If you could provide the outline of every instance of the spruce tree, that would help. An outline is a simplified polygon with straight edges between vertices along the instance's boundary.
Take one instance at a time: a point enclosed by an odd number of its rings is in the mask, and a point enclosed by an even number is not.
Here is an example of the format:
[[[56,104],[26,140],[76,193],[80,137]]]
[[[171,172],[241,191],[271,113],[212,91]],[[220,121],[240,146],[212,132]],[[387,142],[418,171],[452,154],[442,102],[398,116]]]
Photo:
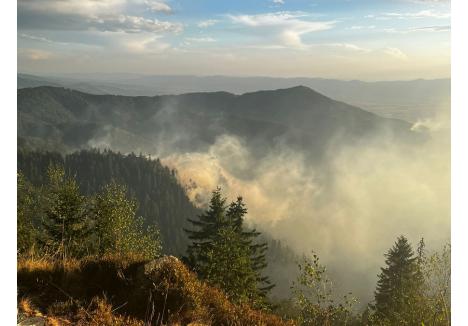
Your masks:
[[[202,279],[206,280],[210,283],[223,289],[234,302],[247,302],[259,306],[265,304],[265,295],[272,286],[267,278],[263,276],[261,272],[266,266],[265,252],[267,248],[266,244],[255,241],[261,233],[254,230],[247,230],[244,226],[244,217],[247,211],[241,197],[227,207],[226,198],[222,197],[221,191],[218,187],[213,193],[209,207],[203,214],[199,215],[197,220],[189,220],[195,229],[186,231],[192,243],[188,247],[186,260]]]
[[[244,218],[247,213],[247,210],[242,197],[238,197],[236,201],[231,203],[227,211],[226,215],[228,219],[238,233],[243,244],[249,248],[251,264],[253,270],[256,274],[256,280],[259,285],[257,292],[257,296],[264,297],[274,286],[270,281],[268,277],[262,275],[261,271],[267,267],[266,253],[268,249],[268,246],[266,242],[258,242],[258,239],[262,234],[255,229],[249,230],[243,227]]]
[[[84,243],[90,232],[89,206],[85,196],[80,193],[79,188],[76,182],[73,178],[66,177],[63,167],[50,167],[48,171],[48,176],[49,180],[45,190],[45,195],[46,207],[44,213],[43,226],[48,236],[48,243],[56,252],[63,256],[80,256],[86,254],[87,248],[85,248]]]
[[[386,260],[385,259],[386,267],[381,268],[381,272],[378,277],[377,288],[375,294],[375,310],[376,316],[380,321],[392,324],[411,324],[415,323],[420,324],[422,320],[413,320],[419,318],[414,310],[417,309],[416,305],[422,284],[421,276],[418,264],[418,257],[414,255],[411,245],[404,236],[399,236],[397,240],[392,248],[385,254]]]

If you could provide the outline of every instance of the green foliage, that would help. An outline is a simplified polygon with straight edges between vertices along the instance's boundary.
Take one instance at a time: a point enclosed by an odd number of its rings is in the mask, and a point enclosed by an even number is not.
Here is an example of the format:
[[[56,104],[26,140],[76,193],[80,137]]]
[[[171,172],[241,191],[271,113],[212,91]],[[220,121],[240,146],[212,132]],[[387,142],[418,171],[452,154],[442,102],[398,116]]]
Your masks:
[[[186,249],[189,242],[183,229],[187,227],[187,219],[194,217],[201,212],[189,200],[184,189],[177,180],[175,172],[162,165],[160,161],[132,154],[126,155],[109,151],[88,150],[73,153],[63,156],[58,153],[18,150],[18,168],[33,185],[40,186],[47,183],[47,170],[50,164],[63,166],[67,175],[73,175],[83,194],[87,196],[93,196],[100,192],[105,186],[113,182],[126,186],[128,196],[137,200],[138,204],[135,215],[143,217],[143,223],[145,227],[155,225],[159,227],[161,241],[164,245],[164,253],[182,255]]]
[[[425,317],[425,325],[450,325],[451,311],[450,288],[451,290],[451,248],[450,244],[446,244],[440,251],[436,251],[427,256],[423,255],[422,266],[422,270],[424,278],[424,287]]]
[[[335,301],[333,290],[333,283],[327,274],[326,267],[320,263],[319,258],[314,252],[311,259],[304,257],[302,263],[298,265],[301,272],[297,280],[293,286],[293,291],[295,302],[299,309],[299,316],[298,320],[301,325],[347,325],[352,317],[352,310],[357,301],[350,293],[343,296],[342,302],[339,303]]]
[[[386,255],[386,267],[381,268],[381,272],[378,277],[377,288],[375,294],[375,311],[378,318],[393,324],[412,324],[417,323],[420,318],[413,310],[416,306],[420,293],[422,285],[422,280],[418,263],[417,257],[415,257],[411,245],[404,236],[400,236]]]
[[[55,255],[62,258],[71,257],[80,257],[97,254],[101,255],[108,254],[128,256],[136,255],[146,259],[153,259],[161,254],[161,244],[159,236],[159,231],[155,225],[144,226],[143,218],[136,216],[137,202],[128,198],[126,188],[116,183],[112,183],[104,187],[101,193],[94,196],[88,196],[82,195],[76,180],[66,175],[64,169],[59,166],[50,166],[48,170],[48,181],[43,187],[33,187],[22,175],[18,173],[18,249],[21,254],[35,247],[42,252]],[[41,223],[34,223],[38,219]]]
[[[427,256],[424,241],[420,240],[416,256],[413,252],[410,244],[404,236],[400,236],[393,247],[386,254],[386,267],[382,268],[382,272],[379,276],[375,298],[375,305],[371,306],[373,311],[368,315],[368,323],[380,325],[450,325],[450,245],[444,246],[440,252],[435,252]]]
[[[199,276],[214,285],[218,286],[224,290],[232,300],[239,303],[248,302],[258,306],[264,305],[266,293],[272,286],[267,278],[263,276],[261,272],[266,266],[265,252],[267,248],[265,243],[257,243],[256,238],[261,234],[254,230],[247,230],[244,226],[244,216],[247,212],[245,205],[240,197],[228,207],[226,203],[226,199],[222,197],[221,191],[218,187],[213,193],[208,209],[195,220],[189,220],[196,229],[186,231],[192,241],[187,250],[188,255],[186,259]]]
[[[103,191],[96,196],[94,206],[95,230],[98,241],[98,250],[100,254],[125,254],[138,253],[150,259],[157,257],[161,251],[161,247],[158,230],[153,226],[148,226],[145,231],[142,219],[135,216],[136,208],[136,201],[127,199],[126,191],[125,187],[114,183],[112,183],[104,187]]]
[[[35,215],[35,196],[34,189],[31,184],[27,181],[21,173],[17,173],[17,249],[19,253],[23,253],[32,249],[36,240],[36,231],[33,223]]]
[[[52,248],[61,256],[82,256],[87,253],[87,248],[83,245],[90,233],[91,229],[91,217],[89,213],[89,202],[86,197],[82,195],[76,182],[73,178],[66,176],[63,168],[51,166],[48,171],[48,182],[44,190],[45,205],[43,221],[43,226],[47,235],[47,240],[46,245]]]

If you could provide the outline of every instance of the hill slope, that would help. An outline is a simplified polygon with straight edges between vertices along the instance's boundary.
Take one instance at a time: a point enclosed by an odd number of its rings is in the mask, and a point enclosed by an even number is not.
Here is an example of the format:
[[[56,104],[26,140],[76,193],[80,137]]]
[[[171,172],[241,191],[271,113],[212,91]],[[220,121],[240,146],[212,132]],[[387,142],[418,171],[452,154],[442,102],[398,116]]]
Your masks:
[[[207,76],[158,76],[131,74],[74,74],[63,76],[48,77],[23,74],[18,74],[18,88],[42,86],[61,86],[92,94],[109,94],[133,96],[149,96],[171,94],[180,94],[192,92],[204,92],[223,91],[239,94],[261,90],[270,90],[293,87],[299,85],[304,85],[335,99],[356,105],[372,112],[388,117],[398,118],[413,122],[432,116],[442,103],[449,104],[451,83],[450,79],[395,81],[387,81],[367,82],[356,80],[351,81],[317,78],[291,78],[257,77]]]
[[[220,136],[226,134],[233,135],[241,138],[260,155],[280,143],[306,152],[312,157],[320,157],[331,143],[347,144],[370,137],[377,132],[384,132],[393,137],[414,138],[410,123],[399,120],[383,118],[374,114],[329,98],[303,86],[286,89],[256,92],[237,95],[223,92],[207,93],[195,93],[169,96],[133,97],[106,95],[93,95],[67,89],[51,87],[28,88],[18,90],[18,136],[30,146],[69,150],[93,147],[109,148],[126,152],[141,152],[165,155],[169,153],[204,150]]]
[[[37,185],[45,184],[47,167],[52,164],[64,166],[66,173],[75,177],[82,191],[88,195],[94,194],[101,190],[103,186],[109,183],[113,180],[126,186],[130,195],[137,200],[139,204],[137,214],[144,217],[146,224],[156,224],[161,232],[164,252],[174,254],[183,254],[187,246],[188,240],[183,229],[186,225],[187,218],[193,218],[201,212],[189,201],[184,189],[178,182],[175,176],[175,172],[164,166],[157,160],[150,160],[145,157],[133,155],[124,155],[107,151],[103,152],[93,151],[82,151],[63,156],[58,153],[46,152],[31,152],[20,150],[18,154],[18,169],[32,182]]]

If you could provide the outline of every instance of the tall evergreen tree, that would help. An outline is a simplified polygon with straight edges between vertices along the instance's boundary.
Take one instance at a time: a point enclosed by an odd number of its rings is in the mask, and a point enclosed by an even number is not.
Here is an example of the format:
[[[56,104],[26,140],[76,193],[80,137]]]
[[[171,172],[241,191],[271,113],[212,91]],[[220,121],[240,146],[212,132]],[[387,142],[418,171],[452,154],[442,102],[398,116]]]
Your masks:
[[[226,214],[228,221],[232,224],[234,229],[238,233],[243,244],[249,248],[252,269],[256,272],[256,282],[261,285],[258,289],[258,295],[265,296],[274,286],[270,281],[268,277],[262,275],[261,271],[267,267],[266,253],[268,249],[268,246],[266,242],[259,242],[258,239],[262,234],[255,229],[250,230],[243,228],[244,218],[247,213],[247,209],[242,197],[238,197],[236,201],[231,203]]]
[[[265,252],[267,248],[266,244],[255,242],[260,233],[254,230],[247,230],[244,226],[244,216],[247,212],[245,205],[240,197],[228,206],[226,204],[226,198],[222,197],[221,191],[218,187],[213,193],[208,209],[195,220],[188,220],[194,226],[194,230],[186,230],[189,238],[192,242],[188,247],[186,260],[199,276],[211,283],[222,288],[236,302],[249,302],[254,304],[261,305],[265,303],[265,295],[272,286],[267,278],[263,276],[261,272],[266,266]]]
[[[87,249],[83,244],[90,232],[90,221],[88,202],[85,197],[80,193],[78,185],[74,179],[66,176],[63,167],[50,167],[48,171],[49,180],[45,190],[45,198],[46,206],[44,214],[43,225],[49,240],[49,244],[59,253],[64,256],[69,255],[78,256],[86,253]]]
[[[417,307],[422,281],[420,271],[418,265],[418,257],[414,255],[411,245],[404,236],[400,236],[386,255],[386,267],[381,268],[381,272],[378,277],[377,288],[375,294],[375,307],[376,317],[380,320],[389,323],[393,325],[420,324],[422,320],[418,320],[418,314],[414,311]]]

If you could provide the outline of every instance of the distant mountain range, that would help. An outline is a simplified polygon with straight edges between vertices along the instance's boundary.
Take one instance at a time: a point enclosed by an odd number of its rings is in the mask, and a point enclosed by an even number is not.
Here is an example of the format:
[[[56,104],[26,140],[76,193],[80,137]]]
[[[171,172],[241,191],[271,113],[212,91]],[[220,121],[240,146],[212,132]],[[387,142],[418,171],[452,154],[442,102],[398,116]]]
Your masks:
[[[17,98],[18,108],[18,135],[21,141],[31,147],[58,149],[65,151],[93,147],[108,148],[125,152],[157,153],[163,155],[175,152],[199,151],[206,150],[220,135],[231,135],[242,139],[255,155],[261,156],[277,146],[285,146],[305,152],[312,158],[321,157],[332,144],[347,144],[368,139],[379,133],[384,133],[390,137],[413,139],[419,136],[410,131],[411,124],[401,120],[384,118],[356,107],[329,98],[302,85],[294,88],[248,93],[239,96],[226,92],[196,93],[147,97],[136,97],[105,95],[94,95],[59,87],[43,87],[19,89]]]
[[[420,119],[430,117],[442,105],[448,105],[450,101],[450,79],[366,82],[356,80],[350,81],[316,78],[284,78],[262,77],[198,76],[156,76],[132,74],[73,74],[57,76],[38,76],[26,74],[17,74],[17,81],[18,88],[45,86],[65,87],[92,94],[106,94],[136,96],[174,95],[195,92],[209,92],[222,91],[239,94],[261,90],[271,90],[304,85],[332,98],[352,104],[386,117],[392,117],[414,122]]]

